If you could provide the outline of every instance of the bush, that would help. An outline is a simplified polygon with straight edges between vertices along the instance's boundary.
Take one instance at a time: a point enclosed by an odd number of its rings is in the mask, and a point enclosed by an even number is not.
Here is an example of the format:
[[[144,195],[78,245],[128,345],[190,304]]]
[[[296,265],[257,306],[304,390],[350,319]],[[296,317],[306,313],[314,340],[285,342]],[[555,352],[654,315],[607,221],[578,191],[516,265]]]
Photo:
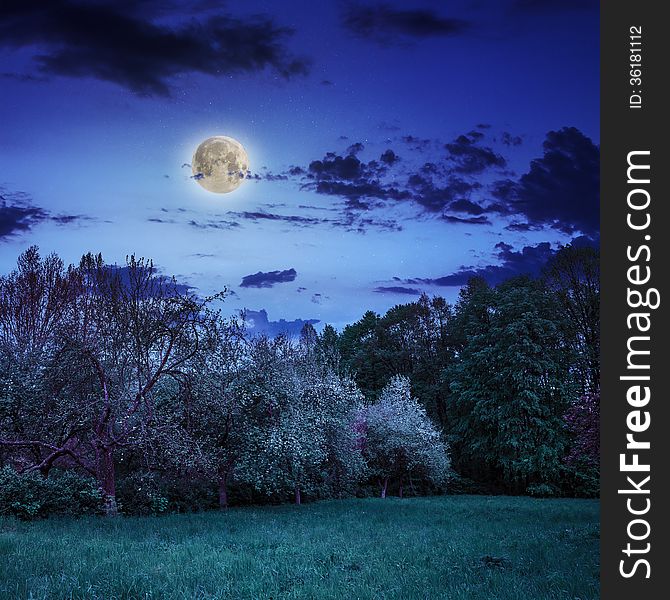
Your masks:
[[[21,474],[6,465],[0,471],[0,514],[16,517],[23,520],[30,520],[55,515],[67,515],[74,516],[96,514],[101,514],[103,506],[102,497],[95,481],[91,478],[82,476],[72,471],[54,472],[47,478],[36,472]]]
[[[526,492],[528,496],[539,498],[544,498],[555,497],[559,495],[559,491],[553,486],[549,484],[545,483],[535,483],[537,484],[532,484],[527,487]]]
[[[138,516],[157,515],[167,511],[169,502],[166,494],[157,475],[144,473],[135,473],[120,479],[117,483],[117,501],[118,509],[122,514]]]

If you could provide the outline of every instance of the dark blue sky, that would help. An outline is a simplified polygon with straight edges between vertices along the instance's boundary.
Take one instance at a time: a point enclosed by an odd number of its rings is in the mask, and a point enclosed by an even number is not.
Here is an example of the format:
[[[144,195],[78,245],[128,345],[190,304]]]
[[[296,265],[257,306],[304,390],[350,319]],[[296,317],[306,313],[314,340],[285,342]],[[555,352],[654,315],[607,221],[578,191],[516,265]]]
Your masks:
[[[122,263],[129,252],[153,258],[163,271],[206,293],[228,286],[227,309],[265,309],[270,320],[316,319],[342,326],[370,308],[380,312],[423,291],[455,299],[460,285],[472,274],[483,274],[493,283],[518,272],[536,272],[558,247],[578,237],[581,244],[598,238],[599,38],[597,2],[545,0],[387,2],[164,2],[140,1],[8,0],[0,8],[0,195],[0,270],[10,271],[19,252],[33,243],[74,263],[84,251],[101,251],[108,262]],[[214,134],[239,139],[251,158],[251,176],[237,191],[224,195],[210,194],[193,181],[188,165],[197,143]]]

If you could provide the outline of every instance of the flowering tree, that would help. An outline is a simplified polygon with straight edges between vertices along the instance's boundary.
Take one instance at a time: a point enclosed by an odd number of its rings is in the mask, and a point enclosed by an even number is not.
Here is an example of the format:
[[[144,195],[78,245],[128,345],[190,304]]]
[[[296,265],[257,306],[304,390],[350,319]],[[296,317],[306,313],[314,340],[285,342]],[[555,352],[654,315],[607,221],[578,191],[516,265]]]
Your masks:
[[[358,423],[358,429],[365,432],[364,453],[371,471],[379,480],[382,498],[386,497],[389,480],[394,477],[398,482],[401,497],[403,492],[403,484],[410,475],[422,476],[439,485],[446,482],[449,470],[448,448],[439,431],[429,419],[424,408],[411,396],[409,379],[402,376],[395,376],[384,388],[378,401],[362,410],[361,418]]]
[[[65,272],[62,264],[50,257],[42,262],[34,248],[19,258],[19,270],[2,280],[2,300],[0,304],[0,338],[3,342],[3,365],[12,375],[2,379],[6,382],[17,381],[16,374],[34,362],[36,366],[30,390],[12,384],[3,386],[5,399],[0,446],[21,451],[20,461],[27,470],[39,470],[46,474],[53,465],[78,466],[97,478],[108,515],[116,514],[115,453],[122,448],[141,446],[153,432],[155,395],[167,379],[179,384],[183,381],[188,364],[202,349],[201,343],[212,320],[206,309],[207,302],[182,291],[176,283],[158,275],[151,262],[130,257],[124,269],[105,265],[101,256],[85,255],[77,268],[71,267]]]
[[[267,493],[293,493],[296,504],[301,504],[303,493],[318,494],[330,487],[340,493],[349,481],[358,481],[365,466],[352,429],[351,422],[362,400],[361,394],[350,380],[342,378],[332,371],[326,362],[321,362],[311,341],[304,336],[297,348],[283,340],[261,340],[256,342],[257,350],[246,387],[246,405],[252,408],[253,415],[248,419],[245,435],[248,443],[241,464],[240,475],[258,489]]]

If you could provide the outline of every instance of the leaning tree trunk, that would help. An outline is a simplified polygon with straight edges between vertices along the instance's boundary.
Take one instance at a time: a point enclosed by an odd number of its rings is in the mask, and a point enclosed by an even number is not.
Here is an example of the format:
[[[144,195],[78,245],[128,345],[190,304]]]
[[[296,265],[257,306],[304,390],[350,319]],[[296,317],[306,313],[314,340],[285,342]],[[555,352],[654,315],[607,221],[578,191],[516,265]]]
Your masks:
[[[301,493],[300,488],[297,484],[294,489],[295,499],[295,504],[300,506],[301,502]]]
[[[106,516],[115,516],[118,514],[116,497],[115,476],[115,472],[113,458],[113,452],[111,448],[104,445],[96,449],[96,470],[97,478],[100,490],[103,496],[104,510]]]
[[[388,477],[385,477],[381,486],[381,498],[386,498],[387,491],[388,485]]]

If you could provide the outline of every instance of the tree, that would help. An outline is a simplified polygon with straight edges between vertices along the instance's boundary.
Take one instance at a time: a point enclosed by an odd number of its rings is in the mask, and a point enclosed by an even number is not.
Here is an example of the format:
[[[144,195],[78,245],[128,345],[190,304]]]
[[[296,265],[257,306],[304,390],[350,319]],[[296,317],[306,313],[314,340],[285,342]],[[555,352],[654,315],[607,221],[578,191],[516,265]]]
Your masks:
[[[476,280],[463,289],[456,313],[456,338],[461,340],[457,362],[444,372],[450,387],[450,433],[459,470],[477,479],[494,482],[510,492],[524,492],[532,485],[554,483],[560,471],[565,439],[562,416],[574,391],[570,372],[571,356],[564,344],[554,299],[539,283],[524,277],[506,281],[494,290]]]
[[[211,326],[212,319],[205,309],[210,299],[201,300],[180,290],[176,283],[158,275],[151,262],[130,256],[124,269],[105,265],[101,256],[85,255],[77,268],[63,269],[62,263],[52,257],[40,262],[36,249],[31,249],[19,259],[19,270],[2,280],[2,337],[11,348],[21,350],[12,368],[14,373],[30,364],[24,354],[30,351],[36,358],[37,391],[29,398],[12,388],[3,405],[14,412],[4,420],[2,446],[24,450],[23,459],[32,453],[32,464],[26,468],[45,472],[58,461],[72,462],[96,477],[103,495],[107,514],[116,514],[115,455],[119,449],[141,446],[153,432],[155,393],[166,378],[181,384],[189,361],[200,352],[204,332]]]
[[[599,391],[600,373],[600,275],[599,252],[596,248],[567,245],[560,249],[544,270],[544,279],[557,298],[562,312],[565,317],[566,332],[575,356],[577,376],[584,394],[591,394]]]
[[[565,460],[566,464],[574,469],[578,479],[584,481],[580,487],[588,493],[597,492],[600,467],[600,393],[591,393],[583,396],[570,404],[564,416],[564,420],[568,433],[570,444]]]
[[[364,466],[351,422],[362,400],[360,393],[352,381],[337,375],[315,350],[314,344],[304,344],[304,338],[296,348],[282,337],[273,341],[260,338],[254,341],[255,348],[246,383],[242,384],[251,413],[246,429],[247,447],[239,469],[240,476],[260,491],[270,494],[293,494],[295,503],[300,504],[304,494],[321,495],[329,488],[340,494],[348,482],[356,482]]]
[[[443,440],[441,434],[428,417],[424,408],[411,395],[410,382],[408,378],[396,375],[383,390],[378,401],[362,410],[360,427],[364,432],[364,454],[372,474],[378,479],[382,498],[386,497],[390,479],[397,479],[402,498],[404,482],[413,475],[422,477],[440,485],[446,482],[449,470],[449,462],[447,446]]]
[[[33,246],[19,256],[16,269],[0,280],[0,446],[7,457],[23,471],[38,471],[46,477],[55,464],[82,463],[78,455],[79,441],[85,426],[77,408],[68,398],[68,381],[82,384],[82,374],[75,361],[69,368],[68,378],[58,364],[63,361],[63,331],[80,288],[79,273],[72,267],[66,269],[62,261],[54,254],[42,258],[37,247]]]
[[[79,267],[82,287],[73,316],[68,327],[71,354],[86,358],[97,380],[95,401],[85,407],[90,410],[91,423],[88,441],[94,452],[94,471],[104,496],[107,514],[116,514],[114,455],[118,449],[139,444],[150,434],[154,419],[154,389],[166,378],[178,384],[184,381],[187,364],[199,353],[204,332],[212,326],[212,320],[205,310],[212,298],[201,300],[190,294],[181,292],[176,283],[158,275],[151,261],[129,257],[125,270],[106,266],[101,257],[88,254],[83,257]]]
[[[417,302],[394,306],[381,318],[370,312],[366,313],[361,321],[346,327],[340,339],[344,367],[354,374],[357,382],[369,400],[375,400],[383,388],[394,375],[405,375],[411,379],[413,393],[426,408],[430,416],[444,426],[446,417],[443,389],[440,374],[453,358],[452,344],[449,335],[449,323],[452,317],[451,307],[440,297],[429,298],[424,293]]]
[[[180,384],[168,380],[156,399],[157,428],[160,437],[157,461],[173,477],[203,477],[217,482],[220,509],[228,508],[228,487],[239,459],[247,443],[247,429],[249,417],[249,406],[244,402],[248,399],[241,391],[241,379],[249,361],[244,332],[236,320],[224,321],[217,318],[210,326],[207,339],[202,341],[204,350],[190,360]]]

